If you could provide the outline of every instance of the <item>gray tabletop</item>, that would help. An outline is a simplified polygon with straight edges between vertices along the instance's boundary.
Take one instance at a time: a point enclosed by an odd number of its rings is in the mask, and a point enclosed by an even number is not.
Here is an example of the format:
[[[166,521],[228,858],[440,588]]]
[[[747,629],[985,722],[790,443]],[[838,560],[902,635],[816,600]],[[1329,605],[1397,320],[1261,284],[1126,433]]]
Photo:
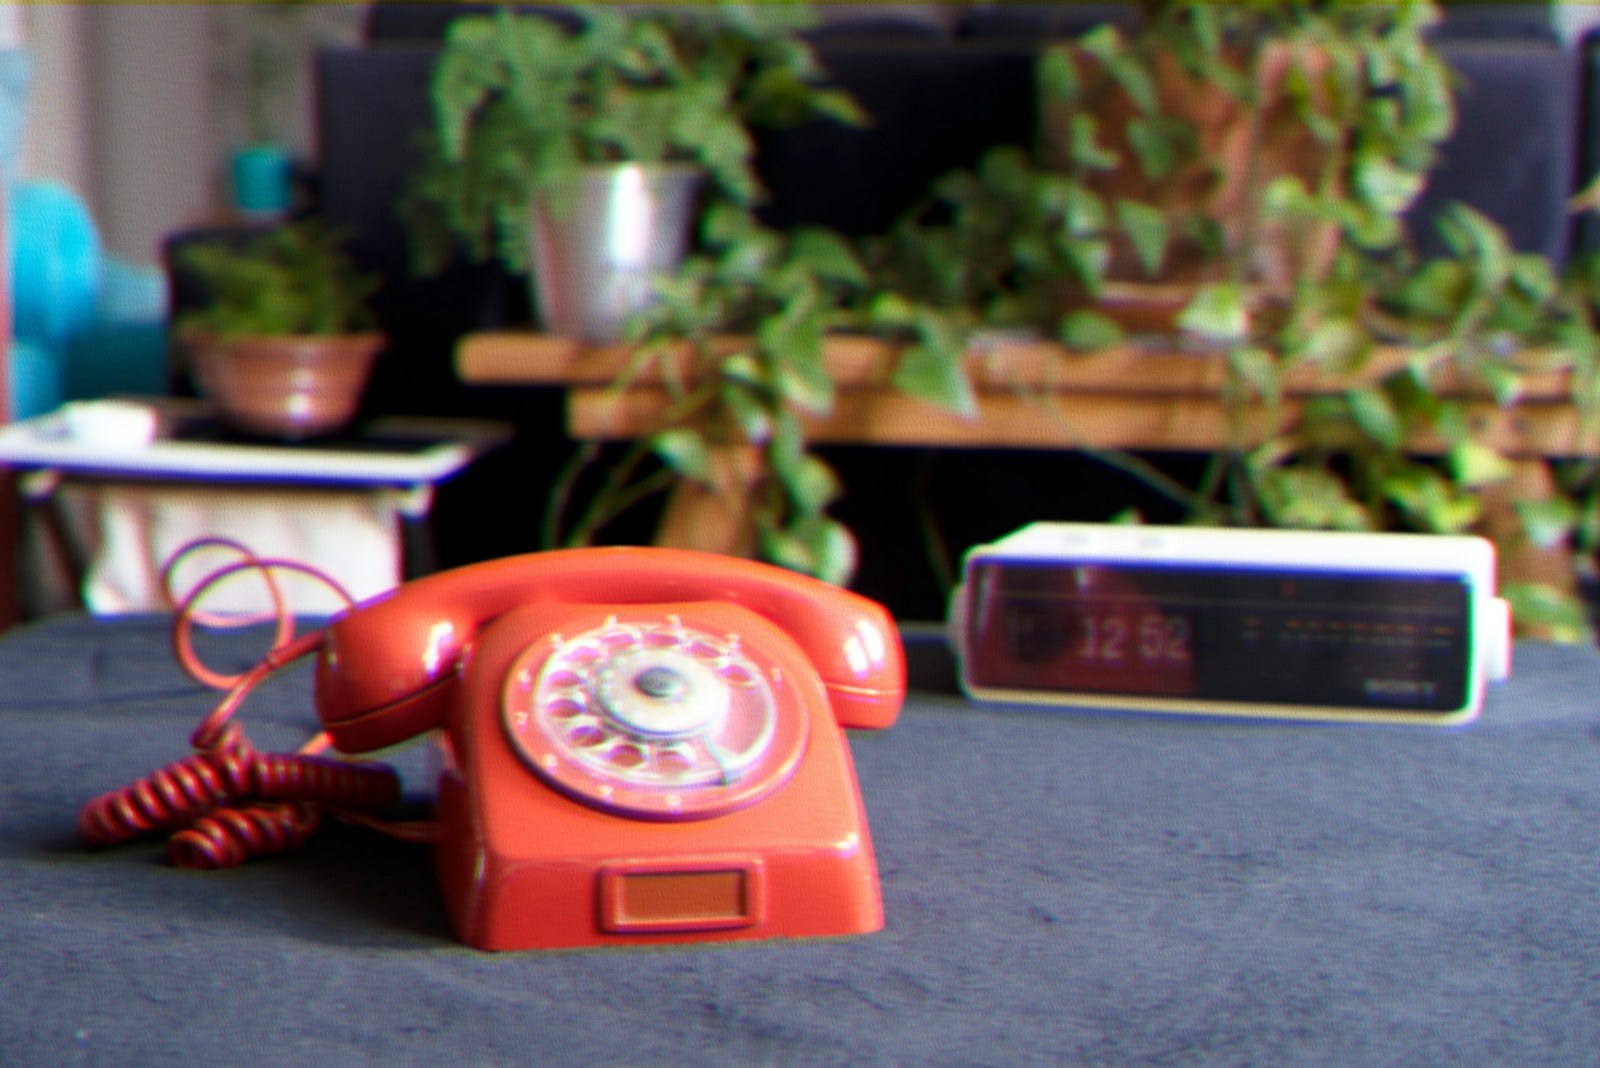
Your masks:
[[[72,824],[80,802],[177,756],[209,701],[171,663],[165,620],[68,617],[0,638],[0,1064],[737,1064],[1593,1064],[1600,1048],[1600,844],[1600,654],[1585,648],[1519,645],[1513,682],[1493,694],[1479,722],[1454,730],[1210,722],[975,707],[952,692],[944,650],[924,634],[911,641],[914,693],[895,728],[850,738],[880,862],[888,926],[866,938],[665,949],[486,955],[451,939],[426,850],[344,826],[324,830],[305,851],[217,874],[172,870],[149,843],[90,853],[76,843]],[[262,747],[293,746],[312,728],[307,677],[300,671],[272,681],[243,714]],[[401,759],[410,783],[426,788],[420,756]],[[223,642],[242,657],[248,635]]]

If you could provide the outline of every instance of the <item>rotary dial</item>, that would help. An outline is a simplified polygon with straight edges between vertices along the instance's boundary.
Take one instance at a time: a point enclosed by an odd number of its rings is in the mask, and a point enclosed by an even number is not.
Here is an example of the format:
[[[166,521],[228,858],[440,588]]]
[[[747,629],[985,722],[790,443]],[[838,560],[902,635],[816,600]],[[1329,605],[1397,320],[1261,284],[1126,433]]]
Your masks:
[[[706,815],[753,800],[784,780],[804,739],[804,719],[793,711],[780,716],[781,676],[742,650],[738,636],[707,634],[671,617],[661,622],[621,622],[615,619],[572,637],[551,636],[524,655],[507,686],[506,717],[514,745],[536,770],[562,787],[598,804],[664,818]]]

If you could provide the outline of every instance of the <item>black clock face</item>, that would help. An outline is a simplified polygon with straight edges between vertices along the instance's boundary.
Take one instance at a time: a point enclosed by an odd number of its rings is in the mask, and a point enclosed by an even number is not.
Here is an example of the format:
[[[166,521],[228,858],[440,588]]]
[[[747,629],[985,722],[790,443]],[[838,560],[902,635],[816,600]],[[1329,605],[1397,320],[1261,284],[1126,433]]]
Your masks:
[[[1461,575],[1360,575],[1321,571],[1103,563],[1050,564],[987,559],[969,568],[965,641],[969,684],[978,688],[1119,695],[1427,713],[1452,713],[1467,704],[1472,648],[1469,586]]]

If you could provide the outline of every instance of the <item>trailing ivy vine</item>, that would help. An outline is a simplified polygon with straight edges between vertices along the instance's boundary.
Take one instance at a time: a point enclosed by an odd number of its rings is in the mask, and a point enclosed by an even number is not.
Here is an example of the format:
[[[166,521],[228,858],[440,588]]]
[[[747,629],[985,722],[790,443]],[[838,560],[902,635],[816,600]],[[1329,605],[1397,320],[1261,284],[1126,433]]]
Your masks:
[[[928,202],[872,250],[878,325],[896,328],[911,346],[896,384],[959,411],[976,404],[966,373],[971,340],[979,330],[1026,330],[1086,353],[1142,338],[1150,323],[1125,316],[1128,293],[1169,303],[1165,338],[1222,357],[1229,437],[1184,503],[1196,523],[1456,532],[1479,527],[1485,491],[1510,478],[1513,459],[1476,433],[1473,412],[1486,401],[1505,409],[1517,404],[1530,372],[1564,374],[1580,416],[1578,452],[1595,445],[1597,355],[1593,272],[1563,279],[1545,258],[1513,250],[1501,228],[1459,204],[1438,220],[1444,254],[1423,259],[1404,222],[1454,121],[1452,76],[1427,39],[1440,11],[1427,0],[1380,5],[1282,0],[1245,5],[1167,0],[1144,5],[1145,21],[1130,33],[1108,25],[1045,52],[1037,71],[1050,133],[1036,149],[1008,145],[935,185]],[[1570,541],[1583,553],[1595,546],[1595,464],[1557,463],[1557,498],[1518,502],[1516,539],[1543,547]],[[1565,637],[1583,628],[1582,613],[1556,589],[1511,588],[1520,616]],[[1347,390],[1308,401],[1288,431],[1260,436],[1286,398],[1289,377],[1309,368],[1349,380]],[[1384,374],[1374,360],[1399,345],[1411,351],[1404,367]],[[1143,473],[1126,457],[1106,457],[1126,472]]]
[[[808,227],[785,234],[762,225],[750,211],[725,201],[705,213],[700,250],[660,285],[658,302],[634,320],[636,355],[628,376],[614,384],[620,389],[653,372],[665,383],[670,400],[655,430],[612,470],[613,479],[590,512],[568,528],[556,520],[550,537],[569,544],[582,544],[624,508],[662,484],[662,474],[714,485],[717,450],[751,448],[761,458],[751,512],[763,558],[837,582],[847,581],[855,566],[855,538],[826,511],[842,491],[834,471],[807,446],[803,417],[831,412],[836,387],[824,363],[824,343],[828,333],[848,324],[870,281],[852,245],[830,230]]]

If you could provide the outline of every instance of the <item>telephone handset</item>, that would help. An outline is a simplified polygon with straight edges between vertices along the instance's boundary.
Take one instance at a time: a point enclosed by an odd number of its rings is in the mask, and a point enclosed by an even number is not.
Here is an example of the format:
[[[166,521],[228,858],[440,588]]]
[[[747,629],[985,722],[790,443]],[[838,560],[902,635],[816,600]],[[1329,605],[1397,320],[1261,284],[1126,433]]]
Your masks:
[[[892,618],[876,603],[813,579],[768,565],[709,553],[629,547],[555,551],[489,561],[416,580],[339,618],[325,630],[315,686],[319,715],[338,748],[349,753],[385,748],[441,724],[431,693],[454,675],[459,659],[483,625],[520,605],[539,603],[642,605],[679,601],[717,601],[740,605],[782,626],[809,655],[832,700],[839,723],[846,728],[887,728],[897,716],[904,689],[904,664]]]
[[[906,678],[894,622],[880,605],[819,581],[753,561],[672,549],[604,548],[548,552],[477,564],[418,580],[336,618],[324,632],[316,672],[316,709],[336,748],[353,753],[382,748],[441,727],[446,761],[439,785],[437,867],[451,917],[462,940],[484,949],[506,949],[652,941],[862,933],[882,926],[876,867],[843,728],[887,728],[898,715]]]

